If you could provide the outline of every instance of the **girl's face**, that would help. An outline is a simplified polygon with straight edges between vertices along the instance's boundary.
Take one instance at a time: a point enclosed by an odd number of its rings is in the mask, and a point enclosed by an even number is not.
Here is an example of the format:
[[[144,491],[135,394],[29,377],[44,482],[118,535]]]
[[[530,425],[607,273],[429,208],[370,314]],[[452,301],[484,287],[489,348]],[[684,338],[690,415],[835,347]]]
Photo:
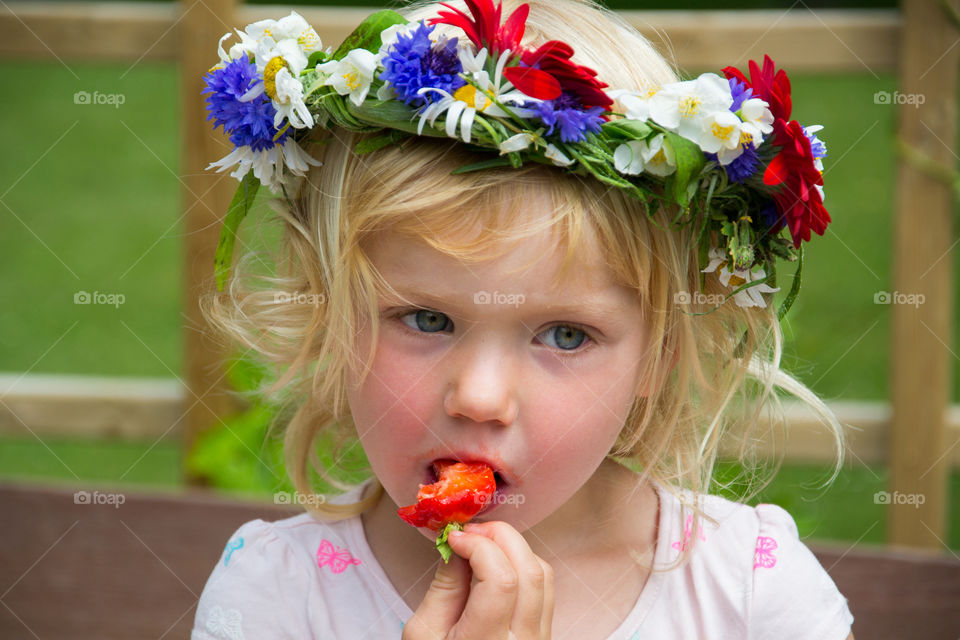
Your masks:
[[[348,386],[348,399],[362,445],[377,477],[396,505],[414,504],[419,485],[432,482],[431,466],[434,460],[485,461],[497,471],[498,494],[477,520],[504,520],[523,532],[566,504],[598,469],[623,426],[635,395],[643,393],[638,376],[648,351],[648,333],[636,293],[613,282],[592,232],[579,250],[571,275],[554,286],[561,259],[554,240],[546,235],[521,241],[498,259],[467,265],[419,241],[385,231],[374,238],[366,252],[386,282],[413,304],[384,299],[379,300],[380,332],[372,365],[361,387],[352,373]],[[371,339],[369,325],[358,333],[359,354],[367,354]]]

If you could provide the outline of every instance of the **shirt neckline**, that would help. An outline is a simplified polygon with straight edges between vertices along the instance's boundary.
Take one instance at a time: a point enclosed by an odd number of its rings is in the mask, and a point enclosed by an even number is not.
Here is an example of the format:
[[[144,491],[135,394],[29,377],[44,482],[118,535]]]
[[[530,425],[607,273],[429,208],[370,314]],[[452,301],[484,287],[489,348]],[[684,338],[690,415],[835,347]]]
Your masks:
[[[608,636],[606,640],[627,640],[642,624],[660,595],[665,578],[665,572],[656,568],[669,564],[669,542],[672,532],[667,529],[671,521],[669,517],[670,493],[655,480],[650,479],[658,499],[658,526],[653,568],[633,607],[621,624]],[[370,558],[367,567],[375,581],[377,589],[388,605],[401,621],[405,621],[412,617],[413,612],[396,589],[369,547],[361,516],[357,516],[348,520],[351,536],[356,542],[364,557]],[[366,494],[367,486],[375,481],[372,477],[362,487],[357,495],[357,499]]]

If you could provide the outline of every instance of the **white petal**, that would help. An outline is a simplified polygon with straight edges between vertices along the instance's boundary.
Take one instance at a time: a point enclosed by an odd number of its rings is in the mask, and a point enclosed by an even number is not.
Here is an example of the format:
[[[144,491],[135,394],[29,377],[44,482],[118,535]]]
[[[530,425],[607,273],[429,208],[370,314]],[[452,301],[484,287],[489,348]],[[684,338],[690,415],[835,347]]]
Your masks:
[[[244,94],[239,98],[239,101],[244,102],[250,101],[264,93],[265,89],[265,86],[262,79],[255,84]]]
[[[228,62],[232,61],[232,58],[228,56],[223,47],[224,41],[229,38],[234,34],[228,32],[219,39],[218,46],[218,51],[220,58],[222,62]]]
[[[471,108],[466,108],[460,121],[461,137],[464,142],[470,143],[471,139],[472,127],[476,112],[476,110]]]
[[[615,168],[621,173],[628,175],[638,175],[644,171],[644,162],[641,152],[643,142],[634,140],[622,144],[618,146],[614,153]]]
[[[456,138],[456,127],[461,114],[467,106],[463,101],[456,100],[450,107],[445,116],[445,129],[448,136]]]
[[[500,143],[499,148],[502,156],[505,153],[521,151],[527,149],[533,141],[533,136],[528,133],[518,133]]]
[[[548,144],[545,152],[545,156],[553,161],[554,164],[560,166],[567,166],[571,165],[575,162],[570,159],[558,148],[552,144]]]

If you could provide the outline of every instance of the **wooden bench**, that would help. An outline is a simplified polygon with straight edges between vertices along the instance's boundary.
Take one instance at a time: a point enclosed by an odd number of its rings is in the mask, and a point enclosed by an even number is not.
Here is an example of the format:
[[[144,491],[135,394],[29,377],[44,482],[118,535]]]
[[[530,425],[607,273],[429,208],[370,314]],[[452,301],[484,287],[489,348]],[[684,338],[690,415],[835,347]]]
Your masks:
[[[124,491],[77,494],[72,490],[0,483],[0,605],[0,638],[129,640],[189,637],[198,597],[229,536],[241,524],[252,519],[276,520],[299,512],[296,508],[224,499],[200,490],[176,495]],[[909,639],[960,639],[960,560],[953,556],[936,556],[847,545],[813,545],[813,550],[849,601],[855,619],[854,632],[858,640]]]

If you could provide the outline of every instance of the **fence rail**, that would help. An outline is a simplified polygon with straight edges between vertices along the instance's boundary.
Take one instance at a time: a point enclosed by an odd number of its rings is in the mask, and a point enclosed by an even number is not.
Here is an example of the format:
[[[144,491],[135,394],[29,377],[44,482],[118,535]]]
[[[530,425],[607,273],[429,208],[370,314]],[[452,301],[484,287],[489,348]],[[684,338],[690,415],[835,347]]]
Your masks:
[[[860,405],[857,411],[836,405],[842,421],[864,430],[849,432],[854,454],[865,460],[887,460],[891,467],[890,490],[926,494],[924,506],[890,506],[890,543],[939,549],[945,536],[948,501],[948,471],[958,458],[957,412],[948,408],[955,323],[953,312],[955,223],[953,185],[942,178],[956,166],[956,74],[960,57],[956,26],[960,0],[902,0],[900,10],[668,11],[621,13],[683,71],[715,69],[718,63],[739,65],[768,53],[782,66],[796,71],[850,73],[898,72],[901,91],[927,96],[923,105],[899,105],[898,144],[910,144],[914,157],[926,157],[925,168],[903,157],[899,160],[894,235],[894,290],[922,293],[928,302],[917,311],[905,305],[893,306],[891,405]],[[226,176],[205,174],[206,164],[223,155],[229,144],[205,123],[200,78],[214,60],[212,45],[221,34],[252,21],[287,13],[288,7],[243,5],[236,0],[182,0],[178,3],[50,2],[9,2],[0,11],[0,59],[118,60],[134,65],[143,60],[178,61],[181,73],[183,162],[182,169],[186,277],[184,298],[186,379],[190,401],[177,418],[184,447],[190,448],[197,434],[237,407],[223,381],[222,364],[228,353],[195,328],[202,325],[196,300],[209,285],[220,217],[227,208],[235,183]],[[297,7],[326,44],[336,44],[373,9]],[[790,454],[829,452],[832,444],[803,436]],[[145,421],[143,429],[163,429],[167,420]],[[0,422],[23,420],[9,411]],[[798,425],[794,434],[817,432]],[[127,427],[106,432],[125,434]],[[47,408],[56,414],[56,401]]]
[[[624,11],[619,13],[669,56],[676,55],[676,64],[682,69],[715,69],[719,63],[735,65],[767,52],[783,67],[796,71],[867,72],[892,71],[897,67],[901,19],[897,10],[817,10],[816,12],[763,10],[749,11]],[[9,11],[0,15],[0,57],[39,59],[63,58],[97,60],[177,60],[181,52],[182,32],[176,28],[186,15],[197,13],[210,14],[210,3],[187,0],[183,3],[61,2],[8,2]],[[336,45],[370,12],[371,8],[331,8],[303,6],[295,9],[316,29],[323,43]],[[254,21],[284,14],[288,7],[244,5],[236,8],[234,23],[213,17],[210,22],[223,33]],[[212,49],[209,43],[198,43],[209,58]],[[663,36],[669,36],[669,51]]]

